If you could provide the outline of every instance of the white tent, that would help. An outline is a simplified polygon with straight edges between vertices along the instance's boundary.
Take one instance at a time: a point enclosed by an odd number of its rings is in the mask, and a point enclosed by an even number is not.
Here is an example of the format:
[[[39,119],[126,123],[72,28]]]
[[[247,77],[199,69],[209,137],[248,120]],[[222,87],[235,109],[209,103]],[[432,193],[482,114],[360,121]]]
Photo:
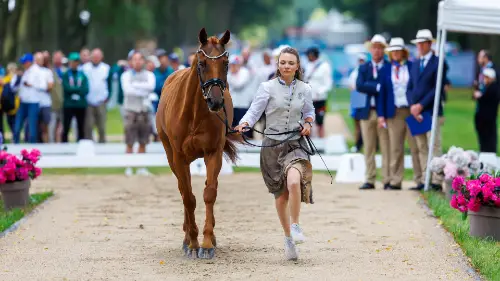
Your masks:
[[[439,103],[441,92],[441,87],[443,76],[443,66],[445,54],[444,50],[444,46],[446,42],[446,36],[448,31],[453,32],[486,34],[500,34],[500,0],[444,0],[439,3],[437,29],[438,33],[437,35],[439,60],[438,75],[436,83],[436,90],[434,102],[434,112],[438,112]],[[427,191],[429,187],[430,177],[431,173],[429,168],[432,155],[433,149],[429,149],[428,160],[426,172],[425,189]],[[433,147],[435,140],[435,127],[437,123],[437,114],[433,114],[431,137],[429,148]]]

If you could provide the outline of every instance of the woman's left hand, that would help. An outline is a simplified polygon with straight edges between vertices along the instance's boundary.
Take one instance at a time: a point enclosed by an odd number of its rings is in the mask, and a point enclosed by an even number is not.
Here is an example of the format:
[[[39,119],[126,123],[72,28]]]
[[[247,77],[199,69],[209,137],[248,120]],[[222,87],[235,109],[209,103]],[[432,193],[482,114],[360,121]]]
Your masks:
[[[301,135],[305,136],[309,136],[311,132],[312,125],[309,123],[305,123],[303,126],[303,128],[301,132]]]

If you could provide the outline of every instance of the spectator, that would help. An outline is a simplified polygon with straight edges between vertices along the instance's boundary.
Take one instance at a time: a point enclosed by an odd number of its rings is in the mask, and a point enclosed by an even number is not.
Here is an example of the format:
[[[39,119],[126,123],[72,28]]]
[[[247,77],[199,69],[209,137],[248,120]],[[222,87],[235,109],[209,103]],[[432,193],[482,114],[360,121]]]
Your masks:
[[[86,97],[89,90],[88,80],[84,73],[79,69],[80,55],[76,52],[74,52],[69,55],[69,64],[70,68],[63,76],[64,101],[63,108],[63,127],[62,142],[68,142],[68,136],[73,118],[76,118],[77,128],[77,133],[76,138],[78,142],[85,137],[85,119],[87,108],[87,101]]]
[[[174,72],[175,71],[180,70],[186,68],[183,64],[180,63],[179,56],[174,52],[175,53],[171,53],[168,57],[171,64],[171,66]]]
[[[229,59],[229,71],[227,75],[227,80],[233,104],[234,114],[232,125],[234,127],[238,125],[240,120],[246,113],[252,101],[253,95],[255,93],[248,92],[248,87],[251,82],[250,72],[247,68],[243,66],[243,58],[236,55],[231,55]],[[251,137],[250,132],[245,132],[245,136]]]
[[[82,48],[80,52],[80,59],[81,63],[79,67],[81,68],[86,64],[90,62],[90,50],[87,48]]]
[[[351,117],[353,118],[355,127],[355,146],[351,148],[351,152],[357,152],[361,151],[363,143],[361,131],[360,120],[356,115],[357,108],[351,105]],[[358,66],[353,70],[349,76],[349,87],[351,91],[351,96],[356,95],[356,82],[358,74],[359,66],[365,64],[367,59],[366,54],[362,53],[358,55]],[[351,99],[352,101],[352,96]]]
[[[413,64],[411,68],[410,80],[408,84],[407,95],[410,106],[410,112],[413,117],[418,120],[422,120],[422,113],[429,113],[431,117],[434,113],[441,117],[443,113],[442,99],[439,99],[438,112],[434,112],[434,102],[438,65],[438,57],[432,52],[431,48],[433,37],[431,31],[427,29],[417,31],[416,39],[410,41],[417,45],[417,49],[419,53],[419,58]],[[433,148],[429,148],[430,132],[414,136],[418,151],[419,159],[423,174],[426,174],[428,155],[429,149],[433,149],[433,156],[440,156],[441,146],[441,125],[439,121],[436,127],[436,140]],[[432,176],[431,187],[435,190],[442,190],[442,177],[434,173]],[[424,188],[424,183],[415,187],[409,189],[413,190],[420,190]],[[446,77],[447,71],[446,63],[444,64],[443,77]],[[444,91],[444,79],[440,89]]]
[[[110,70],[107,81],[109,92],[110,98],[111,100],[111,96],[116,95],[116,102],[119,109],[122,120],[124,123],[124,117],[122,105],[123,105],[123,92],[121,84],[121,76],[124,72],[128,66],[128,62],[125,60],[120,60],[110,68]]]
[[[89,86],[89,92],[87,96],[87,101],[88,103],[86,117],[85,139],[93,139],[93,130],[94,126],[97,126],[99,137],[99,143],[106,143],[106,119],[107,111],[106,104],[109,98],[108,78],[110,70],[110,66],[102,61],[103,57],[102,51],[97,48],[92,51],[91,57],[91,61],[83,65],[82,69],[88,80]]]
[[[475,125],[478,137],[480,149],[480,152],[497,153],[497,120],[500,98],[498,90],[498,83],[495,68],[485,68],[482,72],[481,90],[474,91],[474,97],[477,101],[475,117]]]
[[[0,91],[1,95],[1,99],[0,122],[0,130],[4,138],[5,143],[5,134],[3,117],[5,112],[7,119],[7,123],[13,135],[14,134],[16,114],[18,109],[20,105],[20,101],[18,93],[21,84],[22,72],[18,68],[16,63],[9,63],[7,66],[7,74],[1,81]]]
[[[156,54],[160,62],[160,66],[154,71],[155,79],[156,79],[155,88],[154,92],[157,94],[159,100],[161,96],[161,93],[164,83],[168,76],[174,72],[173,68],[170,66],[170,62],[167,54],[165,50],[159,49]],[[158,100],[157,102],[153,102],[153,108],[155,113],[156,113],[158,104]]]
[[[40,97],[41,93],[46,94],[48,85],[46,79],[45,71],[37,64],[33,64],[33,55],[28,53],[24,55],[20,58],[20,62],[23,66],[25,71],[22,78],[19,91],[20,105],[18,112],[16,116],[14,134],[14,141],[16,144],[20,142],[20,134],[27,117],[28,120],[29,132],[28,142],[32,143],[37,143],[38,135],[38,120],[40,108],[39,105]]]
[[[360,93],[366,94],[366,102],[364,107],[357,109],[355,117],[361,119],[360,123],[364,147],[364,153],[366,166],[365,183],[359,188],[363,190],[375,188],[376,174],[376,170],[375,153],[377,149],[377,138],[382,156],[382,181],[385,189],[389,188],[390,175],[389,168],[390,157],[389,154],[389,140],[387,128],[383,126],[383,118],[384,114],[380,110],[380,105],[379,96],[381,89],[381,81],[385,73],[390,67],[390,63],[384,59],[384,50],[387,45],[385,38],[381,35],[377,34],[372,37],[370,44],[371,60],[360,66],[356,83],[356,90]]]
[[[323,124],[326,111],[326,103],[329,91],[333,88],[333,83],[332,70],[330,64],[325,60],[320,60],[319,57],[320,53],[317,47],[311,47],[306,52],[309,62],[306,66],[304,75],[305,81],[312,87],[313,99],[316,117],[315,121],[317,125],[318,130],[317,134],[320,138],[324,138],[324,128]]]
[[[155,77],[153,73],[145,69],[144,70],[145,60],[141,52],[137,52],[132,55],[131,63],[132,69],[127,70],[122,76],[121,79],[124,95],[125,124],[124,125],[126,148],[126,153],[130,154],[133,153],[133,146],[135,142],[139,142],[139,148],[138,153],[145,153],[151,131],[150,108],[148,104],[149,94],[155,90]],[[150,175],[149,171],[144,167],[137,170],[137,175]],[[125,171],[125,175],[129,176],[133,174],[132,168],[128,167]]]
[[[51,143],[57,142],[57,143],[61,142],[62,132],[62,115],[63,97],[62,76],[59,75],[62,74],[62,54],[60,51],[59,53],[55,52],[52,61],[52,66],[49,65],[50,56],[47,52],[45,59],[45,65],[51,74],[54,82],[53,87],[50,92],[51,102],[52,100],[51,107],[50,121],[48,125],[48,141]]]

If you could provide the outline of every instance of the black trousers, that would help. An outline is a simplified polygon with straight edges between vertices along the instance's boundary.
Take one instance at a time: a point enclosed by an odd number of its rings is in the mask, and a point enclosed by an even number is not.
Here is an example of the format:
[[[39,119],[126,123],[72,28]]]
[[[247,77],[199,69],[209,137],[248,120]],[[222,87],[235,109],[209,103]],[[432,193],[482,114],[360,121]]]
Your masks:
[[[475,126],[478,137],[479,144],[480,148],[480,152],[490,152],[497,153],[497,116],[490,116],[487,118],[481,116],[475,115]]]
[[[68,141],[68,135],[70,130],[71,124],[73,117],[76,118],[78,132],[77,133],[77,141],[78,141],[84,138],[85,119],[86,113],[86,108],[64,108],[63,111],[63,129],[62,142],[67,143]]]

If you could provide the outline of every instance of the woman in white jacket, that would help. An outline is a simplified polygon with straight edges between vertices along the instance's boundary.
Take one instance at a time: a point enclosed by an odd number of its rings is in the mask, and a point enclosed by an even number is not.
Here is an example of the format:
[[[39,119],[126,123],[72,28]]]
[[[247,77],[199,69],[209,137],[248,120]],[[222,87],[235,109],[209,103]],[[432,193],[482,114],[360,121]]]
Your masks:
[[[229,73],[228,71],[227,79],[231,96],[234,110],[234,115],[232,124],[232,128],[238,125],[240,120],[245,114],[250,106],[251,102],[252,102],[254,93],[252,93],[250,88],[252,79],[250,72],[247,68],[243,66],[243,62],[242,58],[236,55],[231,55],[229,59]],[[246,131],[245,135],[251,138],[251,134]]]

